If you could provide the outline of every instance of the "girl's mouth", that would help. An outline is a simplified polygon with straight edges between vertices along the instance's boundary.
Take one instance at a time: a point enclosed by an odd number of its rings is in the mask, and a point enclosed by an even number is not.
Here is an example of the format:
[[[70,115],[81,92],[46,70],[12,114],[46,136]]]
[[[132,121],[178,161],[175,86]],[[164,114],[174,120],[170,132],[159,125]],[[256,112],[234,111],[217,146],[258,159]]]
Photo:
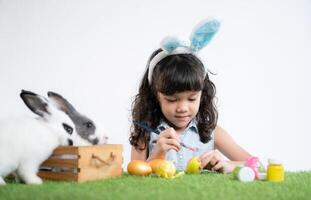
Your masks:
[[[175,116],[175,118],[177,118],[179,120],[186,120],[190,117],[188,115],[186,116]]]

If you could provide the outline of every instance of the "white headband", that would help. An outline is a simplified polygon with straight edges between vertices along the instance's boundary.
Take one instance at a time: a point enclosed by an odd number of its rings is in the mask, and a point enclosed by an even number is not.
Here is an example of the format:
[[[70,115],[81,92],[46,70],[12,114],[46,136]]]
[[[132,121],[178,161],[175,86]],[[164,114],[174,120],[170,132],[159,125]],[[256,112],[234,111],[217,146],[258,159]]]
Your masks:
[[[196,53],[208,44],[218,30],[220,26],[220,22],[215,19],[206,19],[197,25],[194,29],[190,37],[191,44],[187,46],[186,42],[180,40],[176,37],[167,37],[162,40],[160,46],[163,51],[160,52],[150,60],[149,66],[148,77],[149,84],[151,84],[153,71],[155,66],[163,59],[169,55],[186,54],[191,54],[196,55]]]

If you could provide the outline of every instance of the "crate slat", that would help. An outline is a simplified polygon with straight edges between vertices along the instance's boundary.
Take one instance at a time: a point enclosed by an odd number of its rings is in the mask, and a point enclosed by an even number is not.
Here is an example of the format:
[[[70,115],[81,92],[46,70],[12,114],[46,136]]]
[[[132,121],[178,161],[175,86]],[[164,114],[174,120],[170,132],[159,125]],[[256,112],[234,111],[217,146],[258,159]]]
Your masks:
[[[55,180],[73,181],[82,182],[103,179],[122,175],[123,149],[123,144],[104,144],[106,145],[82,146],[75,147],[69,146],[61,146],[55,149],[51,157],[40,166],[49,167],[55,167],[60,168],[60,171],[39,171],[38,175],[42,178],[46,179]],[[60,172],[62,168],[76,169],[77,173],[65,171]]]
[[[65,154],[70,155],[78,155],[78,151],[79,147],[75,146],[60,146],[58,147],[53,151],[52,156],[63,155]]]
[[[48,160],[44,161],[41,165],[41,166],[52,167],[62,167],[77,168],[79,160],[77,159],[61,159],[49,158]]]
[[[60,181],[78,181],[78,175],[77,173],[65,172],[59,172],[57,173],[45,171],[39,171],[38,174],[41,178],[46,179]]]

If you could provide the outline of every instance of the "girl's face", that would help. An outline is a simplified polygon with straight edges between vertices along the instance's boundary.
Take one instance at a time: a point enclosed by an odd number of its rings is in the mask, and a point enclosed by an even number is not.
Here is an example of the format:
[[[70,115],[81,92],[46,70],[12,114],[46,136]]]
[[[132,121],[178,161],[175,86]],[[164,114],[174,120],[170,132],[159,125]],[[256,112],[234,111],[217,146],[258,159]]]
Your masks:
[[[166,119],[175,126],[176,127],[174,127],[177,132],[180,132],[184,130],[192,119],[197,115],[199,109],[201,96],[202,91],[184,91],[186,92],[182,92],[176,93],[172,95],[167,96],[160,92],[158,92],[158,99],[160,104],[161,110]]]

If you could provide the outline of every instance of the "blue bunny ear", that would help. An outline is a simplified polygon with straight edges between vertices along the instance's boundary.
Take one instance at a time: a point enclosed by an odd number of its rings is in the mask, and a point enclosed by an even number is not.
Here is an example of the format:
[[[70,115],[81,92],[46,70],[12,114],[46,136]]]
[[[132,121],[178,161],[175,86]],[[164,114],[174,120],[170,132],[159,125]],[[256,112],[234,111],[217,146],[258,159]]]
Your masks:
[[[185,42],[184,42],[180,40],[176,37],[172,36],[167,36],[169,37],[164,38],[161,43],[161,45],[160,43],[162,49],[166,51],[167,53],[171,53],[176,49],[179,47],[186,47],[186,46]]]
[[[190,37],[191,44],[191,48],[193,51],[197,51],[201,49],[207,45],[213,37],[218,30],[220,26],[220,21],[219,21],[215,19],[206,19],[196,26],[192,33]]]

